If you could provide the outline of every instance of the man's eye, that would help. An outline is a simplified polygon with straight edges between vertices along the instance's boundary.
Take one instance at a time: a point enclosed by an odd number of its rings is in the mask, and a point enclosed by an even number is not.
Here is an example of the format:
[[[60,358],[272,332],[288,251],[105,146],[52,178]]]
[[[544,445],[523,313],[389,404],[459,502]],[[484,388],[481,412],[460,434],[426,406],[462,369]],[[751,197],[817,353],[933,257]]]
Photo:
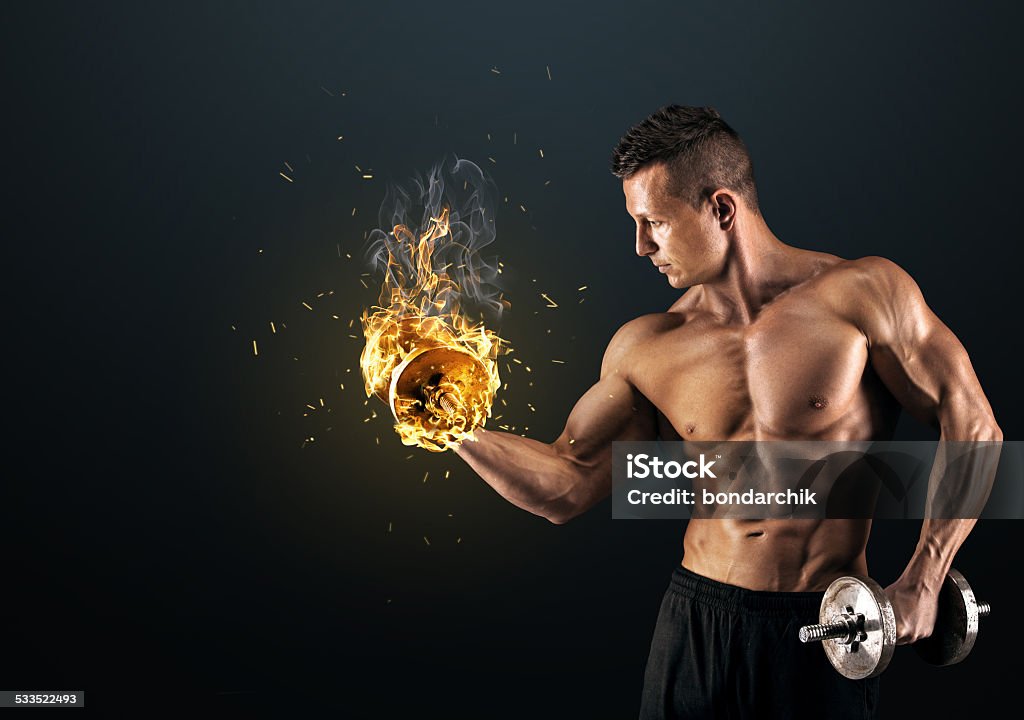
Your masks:
[[[647,220],[648,224],[653,227],[657,227],[661,225],[661,221],[659,221]]]

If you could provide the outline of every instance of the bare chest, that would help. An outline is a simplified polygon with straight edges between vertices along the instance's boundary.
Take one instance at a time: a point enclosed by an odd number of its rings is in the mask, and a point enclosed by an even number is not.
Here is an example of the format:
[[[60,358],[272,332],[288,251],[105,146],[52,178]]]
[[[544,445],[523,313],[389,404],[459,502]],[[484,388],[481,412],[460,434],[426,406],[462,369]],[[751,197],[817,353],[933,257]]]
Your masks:
[[[687,439],[861,439],[876,436],[887,421],[887,393],[869,367],[866,340],[855,326],[807,303],[781,303],[768,309],[751,325],[723,327],[699,322],[689,323],[655,337],[638,352],[631,374],[636,387],[661,411],[661,436]]]

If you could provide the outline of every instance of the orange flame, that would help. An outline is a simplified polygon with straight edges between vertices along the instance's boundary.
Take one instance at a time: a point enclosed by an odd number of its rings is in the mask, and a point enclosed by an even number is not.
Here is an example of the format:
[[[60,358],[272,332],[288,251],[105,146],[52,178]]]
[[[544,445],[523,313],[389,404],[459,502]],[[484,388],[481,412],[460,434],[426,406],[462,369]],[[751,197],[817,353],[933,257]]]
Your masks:
[[[404,445],[417,445],[432,451],[442,451],[473,437],[473,429],[484,425],[500,382],[496,358],[503,340],[480,322],[472,322],[461,312],[460,288],[446,273],[447,268],[434,268],[432,259],[437,248],[453,241],[449,226],[449,208],[444,206],[438,218],[431,217],[427,228],[418,238],[406,225],[396,225],[391,234],[400,242],[388,247],[387,267],[377,306],[363,312],[361,320],[366,342],[360,360],[367,396],[376,395],[390,405],[396,418],[395,428]],[[443,348],[448,353],[434,353],[435,357],[443,356],[449,362],[429,366],[430,381],[414,381],[415,388],[395,393],[399,378],[424,351]],[[475,377],[477,381],[457,379],[460,373],[448,372],[453,362],[463,368],[462,378]]]

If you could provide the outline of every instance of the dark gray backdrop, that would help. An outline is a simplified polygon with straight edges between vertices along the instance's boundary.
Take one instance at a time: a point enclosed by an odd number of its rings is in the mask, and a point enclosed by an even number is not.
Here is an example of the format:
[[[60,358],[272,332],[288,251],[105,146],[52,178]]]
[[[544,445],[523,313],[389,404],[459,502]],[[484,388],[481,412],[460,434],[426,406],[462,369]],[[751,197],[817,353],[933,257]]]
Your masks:
[[[400,4],[108,3],[8,7],[3,24],[7,139],[5,364],[9,374],[9,462],[0,487],[3,531],[1,686],[8,689],[85,688],[91,708],[127,708],[148,690],[158,705],[278,711],[295,703],[308,715],[365,707],[375,716],[629,717],[635,715],[646,651],[660,596],[681,551],[681,523],[611,521],[608,503],[559,528],[504,503],[451,455],[435,456],[401,447],[376,404],[365,408],[357,376],[360,342],[346,324],[376,295],[359,284],[359,253],[388,179],[403,179],[452,151],[481,164],[510,200],[499,209],[497,243],[512,308],[501,328],[533,372],[512,368],[504,420],[550,441],[575,400],[595,380],[604,344],[623,321],[667,307],[676,294],[633,253],[632,226],[606,160],[626,127],[666,102],[715,105],[749,142],[767,223],[788,243],[847,256],[885,254],[915,276],[931,306],[964,342],[1008,440],[1021,438],[1018,254],[1020,9],[1011,3],[730,4],[712,9],[701,3]],[[900,651],[883,681],[887,711],[962,711],[1010,694],[1021,663],[1000,658],[1017,650],[1007,622],[1021,583],[1006,562],[1020,547],[1019,524],[993,521],[974,530],[956,563],[995,607],[972,657],[959,668],[935,671]],[[869,550],[872,573],[891,583],[913,550],[917,527],[887,522],[876,527]],[[898,439],[934,437],[929,430],[904,420]]]

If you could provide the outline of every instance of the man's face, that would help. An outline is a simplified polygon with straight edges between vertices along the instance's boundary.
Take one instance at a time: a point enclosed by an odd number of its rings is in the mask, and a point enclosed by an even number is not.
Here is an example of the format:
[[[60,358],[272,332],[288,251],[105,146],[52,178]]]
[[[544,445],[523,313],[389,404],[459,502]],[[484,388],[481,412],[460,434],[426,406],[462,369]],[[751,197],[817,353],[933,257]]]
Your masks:
[[[720,228],[710,203],[704,203],[698,212],[686,200],[671,196],[668,171],[665,163],[657,163],[644,168],[622,182],[627,211],[636,222],[636,251],[639,256],[649,258],[674,288],[683,288],[703,283],[718,277],[724,268],[728,247],[727,238]]]

